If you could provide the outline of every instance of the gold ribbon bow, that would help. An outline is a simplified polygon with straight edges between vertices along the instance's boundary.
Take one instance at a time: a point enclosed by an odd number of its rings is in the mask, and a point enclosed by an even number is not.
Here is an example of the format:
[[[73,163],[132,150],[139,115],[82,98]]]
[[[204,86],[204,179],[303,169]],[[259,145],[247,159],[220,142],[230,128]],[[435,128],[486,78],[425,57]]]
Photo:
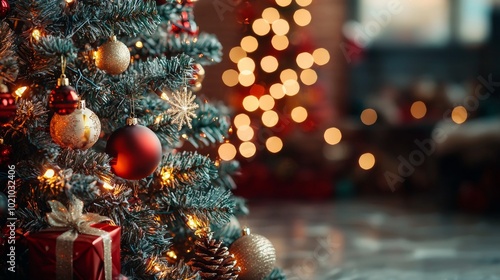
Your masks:
[[[47,202],[53,211],[47,214],[48,223],[53,227],[60,228],[70,228],[59,236],[56,241],[56,280],[64,280],[73,279],[73,243],[80,234],[99,236],[103,238],[104,252],[104,260],[105,280],[112,280],[111,240],[110,234],[105,231],[90,227],[93,224],[111,220],[109,218],[93,213],[82,214],[83,208],[83,201],[75,199],[70,203],[69,210],[61,203],[55,200]]]

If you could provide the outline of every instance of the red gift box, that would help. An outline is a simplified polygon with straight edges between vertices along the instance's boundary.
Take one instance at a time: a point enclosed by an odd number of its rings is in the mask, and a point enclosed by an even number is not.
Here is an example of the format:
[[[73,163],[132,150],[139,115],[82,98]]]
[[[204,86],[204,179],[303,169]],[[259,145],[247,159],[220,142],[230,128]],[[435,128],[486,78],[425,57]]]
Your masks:
[[[104,265],[104,256],[103,237],[83,234],[79,234],[73,245],[73,279],[90,280],[105,280]],[[28,241],[29,249],[29,265],[30,275],[32,279],[56,279],[56,238],[66,231],[60,230],[48,230],[35,233],[27,233],[26,237]],[[121,228],[118,226],[113,226],[106,223],[93,224],[92,227],[98,229],[108,232],[111,238],[112,274],[113,279],[119,279],[121,269],[120,258],[120,250]]]

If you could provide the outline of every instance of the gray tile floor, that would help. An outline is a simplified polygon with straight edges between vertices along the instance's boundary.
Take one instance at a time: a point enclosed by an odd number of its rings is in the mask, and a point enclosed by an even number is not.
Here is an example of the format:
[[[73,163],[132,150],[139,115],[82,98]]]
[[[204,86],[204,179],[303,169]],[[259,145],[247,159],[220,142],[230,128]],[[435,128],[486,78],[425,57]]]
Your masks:
[[[278,253],[278,264],[285,269],[289,279],[382,280],[424,280],[428,279],[451,280],[500,280],[500,222],[494,219],[461,214],[449,215],[438,214],[423,207],[414,207],[425,203],[410,205],[404,204],[397,206],[392,203],[377,201],[343,201],[316,204],[310,203],[286,202],[250,203],[251,216],[240,220],[241,224],[250,226],[253,232],[264,235],[272,241]]]

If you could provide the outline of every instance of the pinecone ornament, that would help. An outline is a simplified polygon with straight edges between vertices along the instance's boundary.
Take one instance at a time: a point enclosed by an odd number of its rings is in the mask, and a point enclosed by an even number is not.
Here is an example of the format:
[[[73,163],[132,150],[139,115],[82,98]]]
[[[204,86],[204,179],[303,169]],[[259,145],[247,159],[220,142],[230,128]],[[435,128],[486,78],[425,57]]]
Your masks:
[[[194,271],[197,271],[203,280],[237,280],[240,269],[236,264],[237,262],[233,255],[229,253],[228,248],[223,246],[221,241],[218,241],[212,237],[212,233],[208,233],[195,242],[195,257],[189,262]]]

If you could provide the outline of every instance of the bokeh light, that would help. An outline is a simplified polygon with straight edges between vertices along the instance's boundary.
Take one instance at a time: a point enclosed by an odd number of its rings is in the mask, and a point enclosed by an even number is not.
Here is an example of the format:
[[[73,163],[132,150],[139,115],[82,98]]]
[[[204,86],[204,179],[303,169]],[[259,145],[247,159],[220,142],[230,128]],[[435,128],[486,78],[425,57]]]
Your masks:
[[[242,127],[243,126],[250,126],[251,122],[251,120],[249,116],[246,114],[243,113],[236,115],[233,121],[235,127],[238,128]]]
[[[342,139],[342,135],[341,131],[338,128],[334,127],[330,127],[332,128],[328,128],[324,133],[324,136],[325,142],[329,144],[330,145],[334,145],[338,144],[341,140]]]
[[[266,140],[266,147],[269,152],[273,153],[277,153],[282,150],[283,146],[283,142],[282,141],[279,137],[275,136],[272,136]]]
[[[305,7],[309,6],[312,2],[312,0],[296,0],[296,2],[299,6],[304,7]]]
[[[264,95],[260,97],[259,102],[259,107],[263,110],[265,111],[273,109],[275,105],[275,101],[273,97],[270,95]]]
[[[269,55],[262,58],[260,65],[264,72],[270,73],[274,72],[278,69],[279,65],[279,63],[277,59],[273,56]]]
[[[252,36],[247,36],[243,38],[242,39],[240,44],[243,50],[249,53],[256,51],[258,47],[258,42],[256,38]]]
[[[272,39],[271,40],[272,45],[275,49],[279,51],[287,49],[289,45],[289,41],[287,37],[285,36],[274,35]]]
[[[252,127],[248,126],[242,126],[237,129],[237,134],[238,138],[242,141],[250,141],[254,136],[254,131]]]
[[[273,127],[277,124],[279,120],[279,116],[275,111],[269,110],[270,111],[265,111],[262,115],[262,123],[267,127]]]
[[[258,109],[259,107],[259,99],[256,97],[252,95],[248,95],[250,96],[246,96],[243,100],[243,105],[244,109],[250,112],[252,112]]]
[[[299,93],[300,89],[300,86],[297,80],[288,80],[283,83],[285,90],[285,94],[289,96],[293,96]]]
[[[415,119],[419,119],[423,118],[426,114],[427,112],[427,108],[424,102],[420,101],[417,101],[413,103],[410,110],[411,114]]]
[[[253,73],[255,69],[255,63],[252,58],[248,57],[243,57],[237,64],[237,66],[241,74],[248,75]]]
[[[296,72],[292,69],[284,69],[280,74],[280,78],[283,83],[288,80],[298,80],[298,76]]]
[[[232,48],[229,53],[230,60],[235,63],[238,63],[240,59],[241,59],[247,56],[247,53],[239,46]]]
[[[327,64],[330,60],[330,56],[329,51],[323,48],[318,48],[320,49],[316,49],[313,53],[314,60],[317,65],[323,65]]]
[[[236,70],[230,69],[224,72],[222,76],[222,81],[223,79],[224,84],[230,87],[236,86],[238,83],[238,77],[239,73]]]
[[[250,89],[250,93],[251,95],[260,96],[264,94],[266,90],[264,86],[258,84],[254,84]]]
[[[372,125],[376,122],[378,117],[377,112],[373,109],[369,108],[362,111],[360,118],[363,124],[367,125],[368,126]]]
[[[241,85],[245,87],[249,87],[253,85],[255,82],[255,76],[252,72],[248,73],[244,72],[245,73],[240,73],[238,76],[238,80]]]
[[[458,106],[454,108],[451,114],[451,117],[454,123],[455,122],[457,124],[461,124],[465,122],[467,120],[468,116],[468,114],[466,108],[462,106]]]
[[[272,28],[273,32],[277,35],[285,35],[289,32],[290,28],[289,24],[286,20],[282,19],[278,19],[272,23]]]
[[[268,7],[270,8],[266,8],[262,13],[262,17],[269,23],[272,24],[272,23],[280,18],[280,14],[278,10],[272,7]]]
[[[260,36],[264,36],[268,34],[269,33],[271,29],[270,25],[268,21],[262,18],[255,20],[252,25],[252,30],[253,28],[254,33]]]
[[[312,19],[312,15],[311,14],[308,10],[304,9],[300,9],[296,11],[295,12],[293,16],[295,23],[299,26],[306,26],[310,23]]]
[[[275,99],[280,99],[282,98],[287,94],[285,93],[286,89],[283,84],[277,83],[275,84],[273,84],[270,88],[270,95]]]
[[[218,152],[220,158],[225,161],[229,161],[234,159],[237,153],[236,147],[233,144],[229,143],[224,143],[219,147]]]
[[[312,69],[306,69],[302,71],[300,75],[300,79],[304,85],[312,85],[316,83],[318,79],[318,76],[316,72]]]
[[[291,115],[292,119],[293,120],[298,123],[302,123],[303,122],[307,119],[308,115],[308,114],[307,110],[303,107],[302,106],[298,106],[291,111]]]
[[[242,142],[239,147],[239,151],[242,156],[246,158],[250,158],[254,156],[256,153],[256,147],[254,143],[250,142]]]
[[[375,156],[371,153],[363,153],[359,158],[358,162],[360,167],[365,170],[369,170],[373,168],[375,164]]]
[[[296,61],[298,66],[303,69],[307,69],[313,66],[314,62],[314,58],[313,55],[307,52],[304,52],[297,55]]]
[[[285,7],[289,6],[292,2],[292,0],[276,0],[276,2],[279,6],[284,7]]]

